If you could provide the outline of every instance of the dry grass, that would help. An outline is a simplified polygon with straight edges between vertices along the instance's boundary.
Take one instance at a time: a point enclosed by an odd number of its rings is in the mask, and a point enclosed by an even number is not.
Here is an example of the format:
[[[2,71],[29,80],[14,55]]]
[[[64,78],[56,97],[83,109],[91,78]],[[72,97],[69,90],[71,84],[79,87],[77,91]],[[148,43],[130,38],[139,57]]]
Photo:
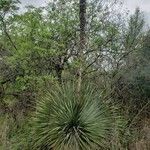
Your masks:
[[[140,135],[140,139],[131,144],[130,143],[129,149],[132,150],[150,150],[150,119],[143,119],[141,123],[141,130],[139,131]]]

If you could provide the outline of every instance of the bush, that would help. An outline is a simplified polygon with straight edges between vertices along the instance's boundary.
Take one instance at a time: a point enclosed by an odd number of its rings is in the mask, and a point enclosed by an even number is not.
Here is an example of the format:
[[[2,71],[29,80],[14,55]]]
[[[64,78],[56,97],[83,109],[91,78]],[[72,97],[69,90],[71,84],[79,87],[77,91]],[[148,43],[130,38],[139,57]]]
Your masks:
[[[62,150],[79,150],[98,149],[102,148],[103,149],[108,148],[109,142],[113,127],[114,127],[113,122],[113,117],[107,106],[104,104],[100,98],[99,93],[94,91],[90,86],[84,87],[81,93],[80,97],[76,94],[74,86],[66,85],[68,86],[57,87],[57,89],[49,92],[38,101],[37,106],[36,113],[34,119],[34,133],[33,140],[34,138],[33,147],[35,150],[40,149],[45,150],[49,149]]]

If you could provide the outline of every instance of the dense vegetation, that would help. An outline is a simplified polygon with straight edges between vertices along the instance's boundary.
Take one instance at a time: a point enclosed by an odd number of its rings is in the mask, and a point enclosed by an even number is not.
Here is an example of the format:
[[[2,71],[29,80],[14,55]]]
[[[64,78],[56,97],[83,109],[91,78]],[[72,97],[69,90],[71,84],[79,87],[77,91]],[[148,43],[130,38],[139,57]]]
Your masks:
[[[100,150],[125,150],[129,149],[146,150],[150,150],[150,55],[150,30],[145,26],[144,16],[141,11],[137,8],[134,14],[129,16],[126,11],[118,12],[117,9],[122,7],[121,1],[111,0],[78,0],[55,0],[48,3],[45,7],[37,8],[28,5],[26,13],[20,12],[19,9],[20,4],[18,0],[0,0],[0,150],[28,150],[32,149],[39,150],[48,150],[52,149],[57,150]]]

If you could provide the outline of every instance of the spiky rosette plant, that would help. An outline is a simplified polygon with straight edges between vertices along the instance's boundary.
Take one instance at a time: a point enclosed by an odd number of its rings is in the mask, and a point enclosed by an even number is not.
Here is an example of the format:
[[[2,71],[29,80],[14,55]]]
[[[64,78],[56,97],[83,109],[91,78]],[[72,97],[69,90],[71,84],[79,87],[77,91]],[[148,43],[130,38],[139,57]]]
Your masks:
[[[105,149],[107,146],[107,140],[109,140],[112,127],[112,117],[110,112],[103,102],[101,100],[98,93],[97,95],[93,88],[92,90],[90,87],[84,88],[80,97],[76,94],[74,86],[64,86],[62,87],[57,87],[57,90],[53,90],[53,91],[47,94],[41,99],[38,101],[36,114],[34,120],[34,141],[33,148],[37,150],[37,149],[48,150],[52,149],[55,150],[88,150],[92,149],[94,150],[101,149]]]

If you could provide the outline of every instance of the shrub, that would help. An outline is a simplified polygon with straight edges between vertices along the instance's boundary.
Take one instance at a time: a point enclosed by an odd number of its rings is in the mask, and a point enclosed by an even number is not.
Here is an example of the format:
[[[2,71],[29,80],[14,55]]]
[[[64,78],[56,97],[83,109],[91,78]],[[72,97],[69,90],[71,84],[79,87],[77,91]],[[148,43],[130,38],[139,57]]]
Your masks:
[[[75,150],[102,149],[108,148],[107,142],[109,142],[113,127],[113,117],[107,106],[103,103],[99,95],[101,95],[89,86],[83,88],[80,97],[76,94],[74,86],[67,85],[67,86],[58,87],[51,92],[49,92],[38,101],[37,104],[36,113],[34,119],[34,129],[33,140],[34,138],[33,147],[35,150],[40,149],[45,150],[49,149],[60,150]]]

